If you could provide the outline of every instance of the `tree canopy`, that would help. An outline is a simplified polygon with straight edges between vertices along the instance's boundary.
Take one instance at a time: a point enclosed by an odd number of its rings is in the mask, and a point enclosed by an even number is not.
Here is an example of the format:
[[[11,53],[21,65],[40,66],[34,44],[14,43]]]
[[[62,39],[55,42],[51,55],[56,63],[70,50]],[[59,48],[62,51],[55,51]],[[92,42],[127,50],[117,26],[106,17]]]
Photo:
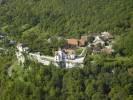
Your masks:
[[[26,59],[24,66],[19,65],[15,56],[15,51],[14,47],[8,45],[8,40],[4,40],[0,39],[0,47],[7,49],[7,51],[0,51],[0,100],[133,100],[133,34],[133,0],[0,0],[0,33],[6,34],[8,38],[27,44],[30,48],[32,52],[36,51],[41,52],[46,55],[53,55],[53,50],[65,44],[65,40],[58,41],[57,36],[68,37],[77,37],[83,34],[89,34],[97,32],[108,31],[112,33],[115,37],[114,44],[115,54],[110,56],[101,54],[92,56],[88,53],[85,60],[84,68],[79,68],[75,67],[70,69],[58,68],[52,65],[48,66],[45,66],[36,62]],[[51,42],[48,40],[51,39]]]

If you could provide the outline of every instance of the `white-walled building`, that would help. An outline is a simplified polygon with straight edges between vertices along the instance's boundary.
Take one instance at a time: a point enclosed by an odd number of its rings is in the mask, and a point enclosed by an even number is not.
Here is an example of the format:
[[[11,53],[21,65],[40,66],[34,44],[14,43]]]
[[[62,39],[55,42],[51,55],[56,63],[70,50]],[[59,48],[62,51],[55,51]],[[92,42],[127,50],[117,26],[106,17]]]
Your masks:
[[[102,44],[100,45],[103,46],[105,45],[105,42],[98,36],[96,36],[93,42],[93,46],[94,45]]]
[[[22,64],[22,66],[25,62],[25,57],[23,53],[28,53],[29,48],[28,47],[24,47],[22,43],[18,43],[20,44],[17,44],[16,48],[17,48],[16,54],[19,64]]]

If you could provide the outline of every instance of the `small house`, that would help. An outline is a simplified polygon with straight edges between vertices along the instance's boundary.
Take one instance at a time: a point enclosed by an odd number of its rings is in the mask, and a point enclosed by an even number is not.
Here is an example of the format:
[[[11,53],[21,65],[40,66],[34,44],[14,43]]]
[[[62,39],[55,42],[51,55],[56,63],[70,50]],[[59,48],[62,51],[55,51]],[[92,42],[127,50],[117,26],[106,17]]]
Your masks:
[[[9,43],[9,45],[15,45],[16,43],[16,41],[12,40],[10,40]]]
[[[105,42],[98,36],[96,36],[93,42],[94,47],[95,46],[100,44],[101,46],[105,46]]]
[[[78,47],[79,45],[79,40],[78,39],[70,38],[72,39],[67,39],[67,44],[69,48],[74,47]]]
[[[70,48],[73,47],[82,47],[86,45],[88,41],[88,36],[81,36],[81,38],[80,39],[70,38],[72,39],[67,39],[67,43]]]
[[[103,32],[102,31],[101,36],[104,40],[113,39],[113,35],[111,33],[107,32]]]
[[[102,49],[101,52],[108,54],[112,54],[114,52],[114,48],[113,50],[112,45],[107,45],[109,46],[104,46],[106,47]]]
[[[87,40],[81,39],[79,41],[79,45],[80,47],[85,46],[87,42],[85,41]]]
[[[82,36],[81,35],[81,40],[85,40],[83,41],[88,42],[88,36],[86,35]]]

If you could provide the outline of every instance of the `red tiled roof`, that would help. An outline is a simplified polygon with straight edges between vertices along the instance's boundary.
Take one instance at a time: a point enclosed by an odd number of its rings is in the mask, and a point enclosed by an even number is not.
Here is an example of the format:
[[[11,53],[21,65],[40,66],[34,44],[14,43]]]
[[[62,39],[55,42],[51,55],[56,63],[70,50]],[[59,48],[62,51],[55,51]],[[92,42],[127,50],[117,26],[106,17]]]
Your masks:
[[[82,36],[80,40],[78,39],[70,38],[72,39],[67,39],[67,44],[69,45],[80,46],[84,46],[88,39],[88,37],[86,36]]]
[[[73,45],[78,46],[78,41],[79,43],[78,39],[72,39],[74,38],[70,39],[67,39],[68,46],[69,45]]]

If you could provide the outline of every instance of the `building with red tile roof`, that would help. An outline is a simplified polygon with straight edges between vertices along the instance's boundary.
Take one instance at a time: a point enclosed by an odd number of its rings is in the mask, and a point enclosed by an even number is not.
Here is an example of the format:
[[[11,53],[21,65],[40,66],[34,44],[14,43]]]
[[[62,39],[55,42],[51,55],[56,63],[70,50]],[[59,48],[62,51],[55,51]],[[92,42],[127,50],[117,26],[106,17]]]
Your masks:
[[[69,47],[70,46],[71,48],[71,46],[78,47],[79,45],[79,40],[78,39],[70,38],[72,39],[67,39],[67,43]]]

